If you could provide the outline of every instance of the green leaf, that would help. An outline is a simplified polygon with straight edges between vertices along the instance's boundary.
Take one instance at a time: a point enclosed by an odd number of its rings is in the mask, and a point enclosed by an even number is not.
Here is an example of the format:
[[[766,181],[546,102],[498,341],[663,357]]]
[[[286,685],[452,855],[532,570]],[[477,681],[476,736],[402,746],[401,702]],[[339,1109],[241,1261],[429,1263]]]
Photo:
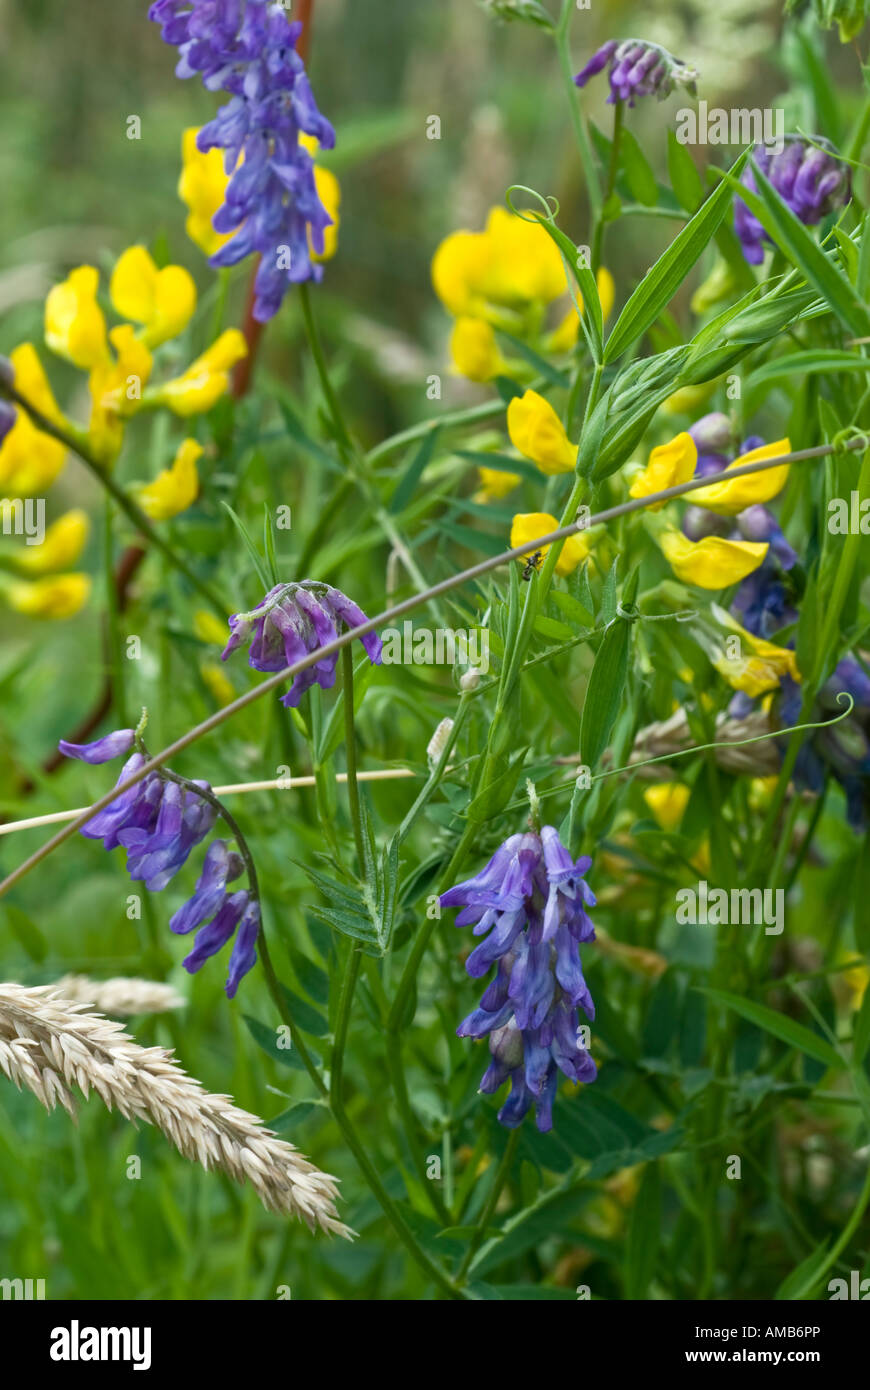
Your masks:
[[[37,925],[20,908],[8,902],[5,906],[5,918],[12,934],[32,961],[39,964],[44,961],[48,948],[46,940]]]
[[[389,511],[394,514],[400,513],[410,500],[423,473],[431,459],[441,428],[437,427],[429,431],[413,455],[405,472],[401,478],[389,503]]]
[[[853,1064],[860,1066],[870,1050],[870,988],[866,988],[864,993],[863,1002],[855,1020],[853,1036]]]
[[[264,503],[264,548],[268,569],[271,579],[270,588],[276,586],[281,582],[276,557],[274,523],[268,503]]]
[[[625,1297],[629,1299],[642,1300],[649,1297],[649,1287],[656,1269],[661,1233],[661,1179],[658,1164],[654,1162],[647,1165],[632,1210],[627,1236],[625,1266]]]
[[[595,770],[608,744],[621,704],[628,671],[632,617],[617,616],[607,625],[592,669],[583,709],[580,740],[580,754],[584,764]]]
[[[802,389],[799,378],[806,374],[827,373],[846,371],[870,371],[870,360],[856,351],[852,352],[830,349],[812,349],[789,354],[770,360],[753,371],[746,380],[744,389],[748,391],[760,385],[769,385],[783,381],[793,380],[797,389]]]
[[[330,1031],[328,1022],[320,1013],[286,986],[282,984],[281,988],[286,1000],[287,1006],[294,1025],[315,1037],[326,1037]]]
[[[680,204],[687,212],[694,213],[704,196],[704,185],[690,154],[684,144],[677,140],[675,131],[668,129],[668,168],[672,189]]]
[[[656,178],[635,137],[627,127],[623,127],[620,134],[620,161],[630,192],[635,200],[645,206],[656,206],[658,202],[658,188]]]
[[[535,213],[537,219],[557,245],[565,265],[568,287],[593,359],[596,363],[601,361],[603,337],[603,318],[596,278],[586,261],[586,256],[552,221],[541,214]],[[579,288],[581,298],[579,301],[574,287]]]
[[[280,1065],[295,1070],[305,1070],[304,1064],[291,1046],[279,1047],[277,1035],[275,1031],[251,1016],[244,1014],[243,1018],[254,1040],[269,1057]]]
[[[727,180],[757,218],[773,241],[802,273],[808,282],[822,297],[828,306],[855,336],[870,336],[870,312],[845,274],[838,269],[832,258],[823,251],[807,228],[803,225],[753,161],[753,175],[759,191],[755,194],[728,175]]]
[[[263,586],[264,593],[273,587],[267,568],[248,531],[241,519],[234,510],[225,500],[221,499],[221,504],[229,515],[249,553],[254,568]]]
[[[730,185],[723,179],[718,188],[703,204],[656,263],[647,273],[624,307],[606,343],[603,361],[608,364],[620,356],[652,325],[669,302],[718,229],[730,208],[732,197]],[[744,154],[732,167],[732,173],[740,173],[746,158]]]
[[[788,1017],[754,1001],[718,989],[701,989],[700,991],[729,1008],[795,1049],[833,1069],[842,1070],[847,1065],[838,1052],[824,1039],[806,1027]]]
[[[830,1265],[829,1250],[832,1239],[826,1238],[780,1285],[774,1295],[774,1301],[796,1301],[809,1298]]]

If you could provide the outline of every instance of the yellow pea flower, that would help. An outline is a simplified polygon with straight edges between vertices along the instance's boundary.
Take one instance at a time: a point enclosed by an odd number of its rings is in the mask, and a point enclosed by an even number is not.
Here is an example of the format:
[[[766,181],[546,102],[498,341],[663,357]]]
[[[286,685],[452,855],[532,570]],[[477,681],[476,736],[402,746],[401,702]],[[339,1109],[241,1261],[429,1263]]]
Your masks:
[[[5,597],[10,607],[25,616],[49,619],[65,619],[76,615],[85,604],[90,593],[91,581],[88,575],[80,573],[71,573],[52,577],[40,578],[33,581],[21,580],[12,582],[5,591]]]
[[[42,544],[32,547],[26,546],[16,551],[13,562],[18,570],[31,575],[40,575],[67,568],[78,561],[87,541],[90,527],[88,516],[82,509],[74,509],[65,514],[47,528]]]
[[[166,406],[179,416],[184,417],[208,411],[229,388],[230,382],[229,372],[233,365],[247,355],[248,350],[244,335],[237,329],[227,329],[208,350],[192,363],[182,375],[165,383],[149,394],[149,403]]]
[[[665,831],[673,831],[677,829],[682,819],[691,795],[691,789],[683,783],[667,782],[653,785],[643,791],[643,797],[659,827]]]
[[[138,245],[128,248],[118,260],[111,277],[109,290],[112,303],[119,315],[143,326],[142,339],[147,346],[154,347],[180,334],[189,322],[196,308],[197,297],[195,284],[189,272],[181,266],[171,265],[159,270],[145,246]]]
[[[222,624],[210,610],[201,609],[196,611],[193,616],[193,630],[196,637],[202,642],[223,647],[225,646],[228,638],[228,628],[226,623]]]
[[[455,316],[467,315],[499,321],[498,309],[522,309],[535,302],[550,303],[566,290],[565,272],[556,246],[540,224],[520,217],[504,208],[495,207],[490,212],[483,232],[460,231],[451,234],[437,247],[432,264],[432,279],[435,290],[447,309]]]
[[[45,341],[50,349],[82,369],[92,369],[105,360],[108,354],[105,317],[97,302],[99,274],[96,268],[85,265],[73,270],[65,281],[53,288],[48,294],[45,305]]]
[[[574,471],[578,450],[570,441],[558,415],[546,399],[533,390],[527,390],[522,397],[514,397],[508,406],[507,423],[511,441],[521,454],[532,461],[544,472],[550,475]]]
[[[473,500],[481,503],[503,499],[521,482],[520,475],[515,473],[483,467],[479,467],[478,471],[481,487],[474,495]]]
[[[793,650],[773,644],[748,632],[728,614],[714,605],[713,613],[737,639],[738,655],[731,655],[727,649],[721,648],[711,656],[712,663],[731,687],[753,698],[778,688],[782,677],[787,676],[798,683],[802,680]]]
[[[841,977],[850,994],[850,1006],[855,1012],[861,1008],[866,990],[870,981],[870,971],[861,956],[841,956],[841,958],[849,962],[854,962],[849,969],[843,971]]]
[[[542,513],[516,514],[513,519],[510,540],[512,548],[523,545],[538,536],[558,529],[559,523],[553,515]],[[573,572],[589,555],[589,549],[584,539],[578,535],[570,537],[563,543],[559,559],[555,567],[556,573],[561,576],[566,576]],[[540,552],[541,564],[550,547],[545,545]],[[525,564],[531,560],[531,553],[520,561]]]
[[[577,342],[580,329],[580,320],[576,309],[572,306],[557,326],[549,335],[545,341],[545,351],[555,354],[562,354],[571,350]],[[612,311],[615,300],[615,282],[610,272],[603,267],[598,270],[596,278],[603,319],[606,323]],[[584,307],[582,294],[576,291],[581,313]]]
[[[109,356],[90,372],[91,415],[89,425],[89,442],[94,455],[105,465],[112,464],[120,451],[123,441],[125,419],[141,407],[143,392],[148,382],[152,368],[152,357],[149,349],[130,324],[122,324],[111,330],[109,337],[116,356]]]
[[[224,169],[224,157],[220,149],[213,149],[204,153],[197,148],[196,139],[200,129],[194,127],[184,130],[182,140],[182,170],[178,185],[178,194],[189,210],[185,226],[187,235],[207,256],[211,256],[236,233],[223,234],[215,232],[211,220],[222,204],[229,178]]]
[[[706,589],[722,589],[740,581],[760,566],[769,548],[767,543],[732,541],[713,536],[707,537],[698,542],[692,542],[680,532],[675,530],[663,533],[658,542],[678,578],[687,583]]]
[[[497,345],[494,330],[486,321],[462,315],[456,320],[450,339],[450,352],[454,369],[462,376],[479,383],[489,381],[504,369],[504,362]]]
[[[13,425],[0,444],[0,489],[7,495],[26,497],[42,493],[55,479],[62,469],[66,453],[65,446],[35,427],[26,411],[19,408]],[[24,343],[13,350],[10,357],[14,373],[14,384],[19,393],[48,419],[57,423],[63,423],[63,416],[56,403],[38,356],[32,344]]]
[[[194,439],[186,439],[180,446],[171,467],[162,471],[155,480],[137,491],[138,504],[152,520],[167,520],[187,509],[196,499],[199,489],[199,480],[196,464],[203,451],[202,446]]]
[[[697,464],[697,448],[691,435],[683,431],[668,443],[651,450],[646,468],[633,481],[630,491],[631,498],[641,498],[687,481],[694,475]],[[651,505],[648,510],[657,511],[667,504],[660,502]]]
[[[732,516],[753,505],[766,503],[778,494],[787,481],[790,465],[785,464],[780,467],[720,482],[694,492],[690,499],[693,505],[704,507],[721,515]],[[790,441],[786,438],[750,451],[736,459],[725,471],[729,472],[741,466],[786,454],[791,451]]]

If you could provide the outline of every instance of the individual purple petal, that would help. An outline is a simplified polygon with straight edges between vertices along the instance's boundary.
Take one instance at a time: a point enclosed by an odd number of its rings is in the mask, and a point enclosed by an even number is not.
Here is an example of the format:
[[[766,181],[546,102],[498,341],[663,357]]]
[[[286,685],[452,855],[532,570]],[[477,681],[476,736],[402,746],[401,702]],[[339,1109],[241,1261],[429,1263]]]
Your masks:
[[[135,731],[130,728],[116,731],[88,744],[75,744],[61,739],[58,745],[59,749],[65,756],[93,764],[101,764],[128,753],[133,748],[135,741]]]

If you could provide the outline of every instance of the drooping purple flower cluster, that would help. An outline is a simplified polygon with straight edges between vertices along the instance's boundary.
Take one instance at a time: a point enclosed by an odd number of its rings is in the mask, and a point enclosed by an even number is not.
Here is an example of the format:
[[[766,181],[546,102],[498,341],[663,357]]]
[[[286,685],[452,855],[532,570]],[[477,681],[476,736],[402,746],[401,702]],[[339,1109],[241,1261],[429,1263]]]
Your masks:
[[[497,1118],[508,1128],[517,1127],[533,1104],[537,1128],[544,1133],[552,1128],[552,1110],[559,1070],[573,1082],[592,1082],[597,1074],[596,1064],[580,1040],[577,1008],[593,1020],[594,1006],[582,972],[579,945],[594,939],[594,928],[584,908],[595,904],[595,897],[583,878],[592,861],[586,856],[573,861],[554,828],[546,825],[539,833],[514,834],[504,842],[479,874],[442,894],[441,905],[464,907],[455,920],[458,927],[474,923],[474,935],[487,936],[470,954],[465,967],[472,978],[480,978],[497,962],[497,974],[486,990],[479,1006],[457,1028],[458,1036],[488,1037],[492,1060],[481,1082],[481,1092],[494,1093],[509,1079],[512,1089]]]
[[[224,149],[226,173],[232,174],[223,205],[212,221],[216,231],[233,237],[210,258],[213,266],[232,266],[256,251],[262,258],[256,275],[254,317],[263,322],[275,315],[290,284],[322,278],[323,268],[312,260],[311,252],[324,253],[324,230],[332,222],[317,193],[312,156],[300,143],[301,132],[317,139],[324,150],[335,146],[334,129],[318,110],[302,59],[295,50],[303,24],[289,21],[285,9],[269,0],[154,0],[148,17],[160,24],[163,39],[180,50],[176,74],[183,79],[199,74],[206,88],[230,93],[230,99],[200,132],[196,142],[201,150]]]
[[[296,662],[337,638],[341,624],[354,628],[367,622],[366,616],[356,604],[339,590],[318,581],[307,579],[302,581],[280,584],[269,591],[259,605],[249,612],[232,615],[229,620],[231,636],[222,654],[223,661],[243,643],[250,641],[249,665],[257,670],[274,673]],[[316,683],[326,690],[334,685],[338,655],[335,651],[296,675],[288,692],[280,700],[286,706],[295,707],[305,691]],[[380,664],[382,644],[375,632],[362,637],[362,643],[372,663]]]
[[[126,869],[134,881],[143,881],[150,892],[161,892],[185,864],[193,849],[210,833],[217,817],[217,808],[196,791],[211,792],[204,780],[182,785],[160,769],[149,774],[96,815],[81,829],[84,837],[101,840],[108,851],[122,846],[127,852]],[[181,935],[199,927],[193,949],[182,964],[192,974],[235,935],[225,991],[233,999],[242,978],[255,965],[260,918],[259,901],[251,890],[228,893],[226,887],[244,871],[244,859],[222,839],[211,843],[193,897],[171,917],[170,930]],[[83,746],[63,741],[58,744],[63,755],[98,765],[130,753],[119,775],[118,786],[145,765],[149,756],[135,730],[125,728]]]
[[[811,143],[801,136],[786,135],[781,148],[761,144],[753,150],[752,159],[790,209],[804,225],[813,226],[829,213],[843,207],[851,197],[851,173],[847,164],[838,157],[834,146],[823,137],[814,136]],[[745,258],[751,264],[760,264],[764,258],[764,244],[767,239],[763,226],[739,196],[735,200],[735,229],[740,240]],[[740,181],[752,192],[758,192],[757,185],[750,162],[744,170]]]
[[[627,101],[630,107],[634,106],[636,98],[655,94],[660,101],[668,96],[678,85],[684,87],[692,96],[696,95],[697,70],[679,60],[657,44],[645,40],[627,39],[607,41],[574,79],[576,85],[582,89],[591,78],[607,68],[610,88],[607,102]]]

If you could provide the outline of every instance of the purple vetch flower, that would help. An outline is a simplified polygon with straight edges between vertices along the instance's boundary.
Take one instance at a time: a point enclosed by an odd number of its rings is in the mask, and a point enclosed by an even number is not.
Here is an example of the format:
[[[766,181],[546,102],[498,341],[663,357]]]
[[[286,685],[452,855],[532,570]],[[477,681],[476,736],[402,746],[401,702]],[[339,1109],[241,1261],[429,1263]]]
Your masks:
[[[275,315],[290,284],[322,279],[323,269],[311,256],[324,252],[324,231],[332,222],[317,193],[313,158],[300,142],[301,133],[315,138],[325,150],[335,146],[334,129],[318,110],[302,60],[296,50],[303,24],[289,21],[284,7],[269,0],[154,0],[148,17],[160,24],[163,39],[180,50],[176,73],[181,79],[199,75],[208,90],[223,90],[231,98],[197,136],[199,149],[223,148],[226,169],[231,176],[224,202],[212,221],[216,231],[232,236],[210,259],[213,266],[230,266],[256,252],[262,259],[256,275],[254,317],[263,322]]]
[[[552,1128],[552,1108],[559,1070],[574,1082],[593,1082],[598,1069],[580,1040],[577,1008],[594,1019],[594,1006],[582,972],[578,945],[594,939],[594,929],[585,909],[596,901],[584,878],[592,860],[586,857],[573,861],[552,826],[546,826],[540,831],[509,836],[477,876],[446,891],[440,899],[443,906],[460,906],[456,926],[474,925],[474,935],[487,937],[471,952],[465,967],[474,979],[497,963],[497,974],[484,992],[480,1004],[457,1028],[458,1036],[488,1037],[492,1060],[479,1088],[489,1094],[511,1080],[511,1093],[499,1113],[500,1123],[515,1128],[534,1104],[537,1128],[543,1133]]]
[[[700,477],[721,471],[725,468],[730,460],[728,456],[732,450],[735,442],[732,424],[728,416],[721,412],[713,412],[704,416],[690,427],[688,431],[696,446],[698,454],[695,476]]]
[[[162,767],[150,773],[91,818],[82,829],[84,837],[101,840],[108,851],[121,846],[127,853],[126,869],[133,881],[143,881],[150,892],[161,892],[186,863],[193,849],[212,831],[219,813],[208,783],[178,778]],[[246,868],[244,858],[223,840],[212,841],[193,895],[170,919],[170,930],[183,935],[199,927],[193,950],[182,963],[192,974],[238,930],[230,960],[226,994],[233,999],[242,976],[256,963],[255,943],[259,928],[259,905],[254,884],[242,892],[228,893],[226,888]],[[117,786],[144,767],[149,757],[139,732],[129,729],[114,732],[89,744],[77,745],[62,741],[59,746],[64,755],[98,765],[134,750],[123,766]]]
[[[232,615],[229,620],[231,635],[222,655],[224,661],[244,642],[250,642],[249,665],[257,670],[274,673],[337,639],[342,622],[349,630],[368,621],[361,609],[342,592],[325,583],[309,579],[276,585],[252,611]],[[334,685],[338,654],[334,652],[295,675],[288,693],[281,698],[283,705],[295,707],[305,691],[316,683],[326,690]],[[376,633],[368,633],[360,639],[373,664],[380,664],[382,645]]]
[[[851,171],[839,157],[833,144],[822,136],[812,136],[810,141],[799,135],[785,135],[782,147],[757,145],[751,158],[790,209],[804,225],[813,226],[830,213],[843,207],[851,198]],[[745,258],[751,264],[760,264],[764,258],[764,243],[769,240],[762,226],[739,195],[735,201],[735,229],[741,242]],[[752,192],[759,191],[750,161],[741,176],[741,183]]]
[[[582,89],[591,78],[607,68],[610,87],[609,105],[625,99],[631,108],[635,105],[635,98],[655,94],[660,101],[671,93],[677,85],[683,86],[692,96],[696,95],[697,71],[672,55],[658,45],[646,40],[627,39],[622,41],[611,40],[604,44],[574,79],[576,85]]]
[[[814,730],[801,746],[794,766],[794,782],[798,788],[821,793],[828,773],[841,785],[845,796],[848,824],[857,835],[864,835],[870,822],[870,680],[867,656],[864,652],[861,663],[851,654],[842,659],[820,692],[810,718],[814,721],[830,720],[843,712],[845,702],[838,698],[845,694],[852,696],[855,706],[847,718],[828,727]],[[802,688],[786,676],[782,681],[778,712],[779,724],[785,728],[798,722],[802,705]]]

